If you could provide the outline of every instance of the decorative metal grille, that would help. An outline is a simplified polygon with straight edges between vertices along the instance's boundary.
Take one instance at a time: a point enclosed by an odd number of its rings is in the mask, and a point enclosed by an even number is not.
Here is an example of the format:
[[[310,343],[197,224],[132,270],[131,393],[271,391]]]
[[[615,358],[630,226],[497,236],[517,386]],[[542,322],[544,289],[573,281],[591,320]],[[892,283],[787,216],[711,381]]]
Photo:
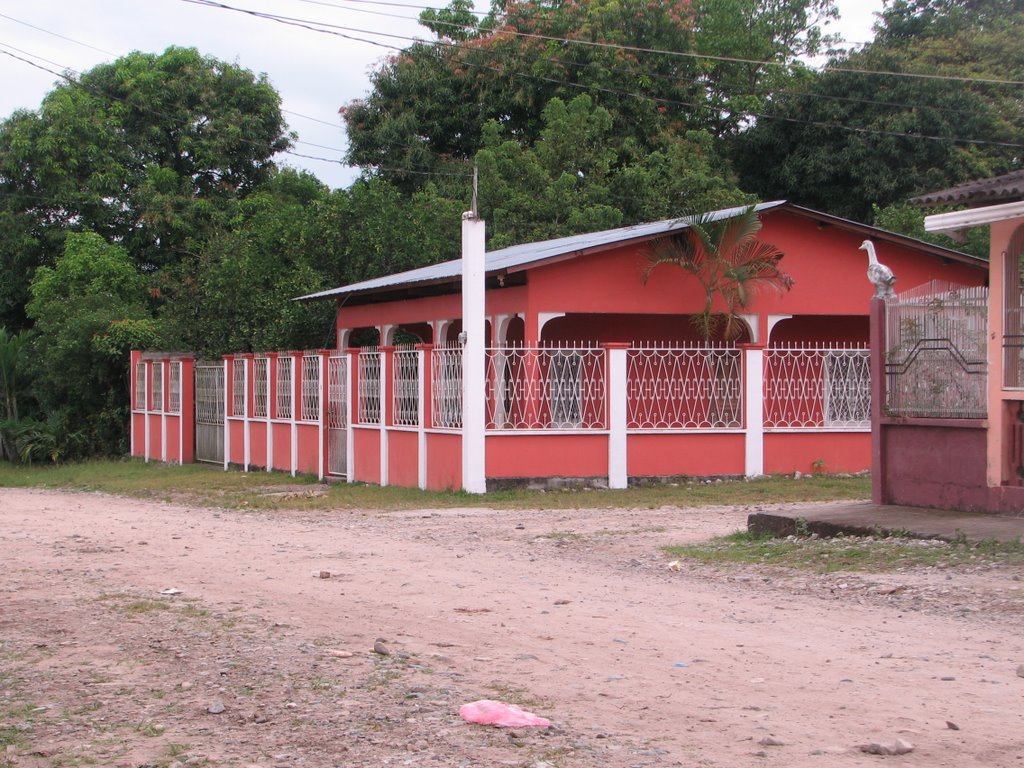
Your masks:
[[[886,348],[887,412],[893,415],[933,418],[985,418],[987,411],[987,317],[988,289],[983,287],[959,287],[933,282],[906,292],[886,303]]]
[[[276,419],[292,419],[292,392],[293,370],[293,360],[291,356],[280,355],[277,359],[276,394]]]
[[[438,347],[432,350],[431,403],[432,423],[435,428],[460,429],[462,424],[462,346]]]
[[[178,414],[181,410],[181,392],[182,362],[171,362],[169,374],[168,401],[168,412]]]
[[[358,401],[357,418],[359,423],[366,424],[380,424],[381,354],[373,347],[371,351],[365,348],[358,354]]]
[[[316,355],[304,355],[302,359],[301,402],[301,420],[308,421],[318,421],[320,417],[319,411],[320,407],[320,357]]]
[[[328,360],[328,409],[327,413],[328,429],[328,474],[343,476],[347,473],[347,436],[346,432],[348,424],[348,359],[344,356],[331,356]]]
[[[1014,231],[1004,255],[1003,312],[1003,386],[1010,389],[1024,389],[1024,262],[1024,226],[1020,226]]]
[[[740,428],[743,424],[742,359],[740,350],[730,346],[720,347],[667,348],[634,348],[627,351],[627,428],[639,430],[678,429]]]
[[[869,350],[863,347],[831,348],[790,346],[766,349],[764,353],[764,428],[809,428],[870,429],[871,391]]]
[[[253,362],[253,417],[258,418],[266,418],[268,414],[269,390],[269,360],[265,357],[254,357]]]
[[[218,362],[210,364],[195,364],[195,404],[196,426],[195,431],[196,449],[195,456],[198,461],[224,462],[224,417],[225,413],[224,366]]]
[[[530,430],[606,429],[605,350],[598,348],[533,348],[501,347],[487,350],[487,425],[489,429]]]
[[[152,366],[151,405],[151,409],[158,412],[163,410],[163,363],[155,361]]]
[[[245,416],[245,403],[246,399],[245,382],[245,363],[244,359],[234,359],[232,362],[232,416],[239,417]]]
[[[136,364],[136,372],[134,404],[137,410],[146,410],[147,406],[146,393],[146,379],[147,367],[145,363],[141,362]]]
[[[418,426],[420,422],[419,415],[419,393],[420,389],[419,372],[419,362],[421,353],[414,350],[398,350],[393,354],[392,388],[393,404],[392,404],[394,424],[402,426]]]

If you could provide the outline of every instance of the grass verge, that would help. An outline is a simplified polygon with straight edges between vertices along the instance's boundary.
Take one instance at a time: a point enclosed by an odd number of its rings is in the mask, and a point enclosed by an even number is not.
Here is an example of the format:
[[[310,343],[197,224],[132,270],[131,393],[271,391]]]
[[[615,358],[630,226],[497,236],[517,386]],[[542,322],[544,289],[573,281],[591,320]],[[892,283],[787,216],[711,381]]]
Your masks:
[[[332,483],[325,486],[308,476],[292,477],[283,473],[225,471],[209,465],[168,465],[131,460],[99,460],[84,463],[55,466],[19,466],[0,463],[0,487],[35,487],[103,492],[142,498],[243,509],[383,509],[387,510],[464,507],[484,507],[506,509],[608,508],[615,507],[635,508],[682,507],[864,499],[870,496],[870,480],[866,477],[806,476],[798,480],[779,477],[713,482],[687,480],[619,491],[582,489],[541,491],[521,489],[494,491],[481,497],[457,491],[431,492],[395,487],[382,488],[363,484]]]
[[[818,573],[849,571],[883,572],[916,567],[954,567],[966,565],[1024,565],[1024,543],[986,540],[977,542],[925,540],[905,538],[851,537],[838,536],[833,538],[801,537],[774,538],[768,535],[737,532],[702,544],[664,547],[664,552],[674,558],[695,560],[704,563],[747,564],[766,565],[808,570]]]

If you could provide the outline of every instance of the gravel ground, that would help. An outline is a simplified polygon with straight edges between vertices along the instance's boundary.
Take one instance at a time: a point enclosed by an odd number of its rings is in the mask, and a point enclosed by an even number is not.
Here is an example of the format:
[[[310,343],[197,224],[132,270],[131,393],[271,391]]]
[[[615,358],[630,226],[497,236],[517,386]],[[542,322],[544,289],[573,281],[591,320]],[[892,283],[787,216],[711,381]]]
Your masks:
[[[476,509],[310,513],[224,511],[77,493],[0,488],[0,767],[105,766],[520,766],[524,768],[668,766],[873,766],[897,760],[901,766],[1024,767],[1024,570],[986,563],[891,572],[817,575],[771,567],[684,564],[675,571],[660,546],[695,542],[743,528],[749,508],[508,512]],[[483,698],[514,703],[553,721],[552,729],[502,729],[466,724],[457,716],[460,704]],[[870,744],[907,752],[895,758],[864,752]]]

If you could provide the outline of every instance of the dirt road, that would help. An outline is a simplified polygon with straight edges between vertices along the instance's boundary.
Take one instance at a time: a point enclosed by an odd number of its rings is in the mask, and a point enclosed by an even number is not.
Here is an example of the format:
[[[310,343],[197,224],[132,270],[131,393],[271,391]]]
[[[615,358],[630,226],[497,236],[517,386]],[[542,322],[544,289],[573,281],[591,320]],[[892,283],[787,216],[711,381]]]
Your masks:
[[[689,566],[673,572],[660,548],[742,529],[749,509],[689,509],[508,512],[475,509],[407,512],[265,513],[222,511],[86,494],[0,489],[0,766],[401,766],[602,766],[899,766],[1024,767],[1024,584],[1021,569],[980,568],[818,576],[766,568]],[[481,697],[515,703],[554,721],[552,730],[507,730],[464,724],[458,706]],[[914,750],[895,758],[866,754],[859,744],[911,744]]]

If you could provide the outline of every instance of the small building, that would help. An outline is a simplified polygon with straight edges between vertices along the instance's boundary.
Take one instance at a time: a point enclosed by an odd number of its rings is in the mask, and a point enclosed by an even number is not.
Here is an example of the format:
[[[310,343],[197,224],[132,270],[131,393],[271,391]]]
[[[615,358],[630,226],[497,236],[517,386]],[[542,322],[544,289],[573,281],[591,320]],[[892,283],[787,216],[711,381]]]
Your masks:
[[[874,414],[875,466],[873,493],[875,502],[1024,515],[1024,190],[1024,170],[919,196],[910,201],[926,207],[966,205],[967,209],[925,217],[926,230],[958,236],[970,227],[990,227],[989,289],[967,292],[939,285],[924,286],[916,294],[872,309],[873,334],[884,341],[874,350],[876,369],[885,371],[876,399],[887,406]]]
[[[510,247],[485,254],[485,362],[482,373],[469,374],[462,343],[462,260],[455,260],[301,297],[337,302],[337,348],[330,350],[232,355],[214,363],[135,356],[133,367],[133,454],[157,459],[185,438],[165,439],[166,428],[195,436],[196,458],[229,465],[315,473],[359,481],[437,489],[470,487],[463,469],[467,456],[478,463],[484,486],[572,479],[616,487],[647,478],[865,471],[871,467],[871,391],[868,307],[874,289],[866,276],[868,259],[860,244],[871,239],[879,256],[907,286],[937,279],[955,285],[980,286],[987,276],[985,261],[951,250],[781,201],[756,206],[763,227],[757,237],[783,251],[780,267],[794,282],[787,292],[764,285],[747,300],[738,337],[705,339],[692,321],[706,300],[695,277],[665,264],[650,271],[651,254],[662,240],[689,227],[688,219],[670,220]],[[193,385],[195,390],[176,394],[176,403],[196,401],[194,431],[185,430],[151,397]],[[471,446],[463,420],[473,402],[482,405],[482,438]],[[711,219],[731,218],[747,209],[729,209],[706,215]],[[190,461],[190,447],[169,457]]]

